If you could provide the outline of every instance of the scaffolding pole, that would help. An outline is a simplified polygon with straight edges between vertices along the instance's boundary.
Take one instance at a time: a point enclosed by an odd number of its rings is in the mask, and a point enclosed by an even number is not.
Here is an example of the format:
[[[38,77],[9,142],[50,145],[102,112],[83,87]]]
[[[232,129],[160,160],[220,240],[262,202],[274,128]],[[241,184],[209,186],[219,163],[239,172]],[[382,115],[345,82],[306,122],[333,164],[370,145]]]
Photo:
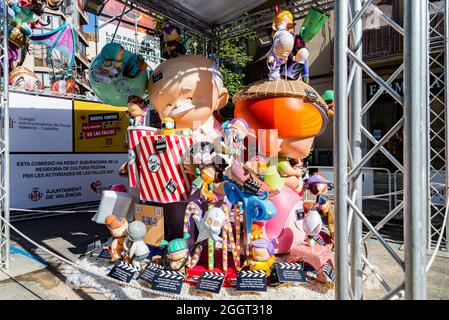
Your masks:
[[[335,199],[335,242],[336,284],[335,288],[336,299],[347,300],[349,297],[349,276],[348,241],[348,208],[346,200],[348,193],[347,167],[348,163],[347,147],[348,131],[348,98],[347,94],[348,90],[348,59],[347,55],[348,45],[348,27],[349,19],[348,15],[350,6],[349,0],[341,0],[335,2],[335,51],[334,86],[336,111],[334,127],[334,139],[337,147],[334,154],[334,170],[336,194]]]
[[[0,18],[2,39],[0,46],[1,64],[2,76],[1,80],[0,105],[0,111],[1,115],[0,120],[0,215],[8,222],[10,221],[9,170],[9,100],[8,79],[9,71],[8,48],[8,6],[3,2]],[[0,221],[0,269],[9,269],[10,261],[10,231],[8,225]]]
[[[361,115],[363,96],[363,88],[362,69],[353,62],[352,66],[354,69],[354,76],[351,91],[350,102],[350,116],[351,124],[350,139],[353,165],[359,165],[362,159],[362,113]],[[350,261],[351,265],[351,282],[354,299],[362,299],[363,294],[362,273],[362,220],[355,213],[352,217],[350,233],[351,233],[351,240],[350,247],[351,257]],[[361,19],[354,25],[352,41],[351,45],[358,59],[363,60],[363,50],[362,41],[363,27]],[[349,183],[349,194],[353,195],[356,190],[362,190],[363,186],[362,175],[360,175],[351,179]],[[351,0],[352,4],[352,17],[357,16],[362,7],[361,0]],[[360,211],[363,211],[363,193],[356,193],[355,204]]]
[[[426,124],[423,118],[423,109],[427,109],[427,103],[426,93],[423,89],[421,76],[427,75],[425,60],[427,42],[422,31],[427,29],[426,23],[427,0],[404,1],[404,27],[405,31],[404,44],[404,58],[405,62],[404,75],[404,165],[404,229],[405,261],[405,299],[426,299],[426,255],[425,236],[426,232],[424,212],[426,212],[426,204],[423,195],[427,193],[423,160],[422,155],[425,151],[423,132],[426,132]]]
[[[336,185],[335,207],[336,227],[335,245],[336,261],[336,299],[362,299],[366,285],[362,280],[362,261],[367,265],[379,283],[379,287],[386,290],[384,298],[388,299],[399,296],[404,289],[406,299],[422,299],[426,297],[425,249],[426,213],[426,176],[425,169],[427,141],[423,136],[427,125],[425,116],[428,86],[423,82],[426,78],[426,45],[425,36],[427,0],[404,1],[405,23],[404,27],[386,15],[370,0],[343,0],[335,2],[335,43],[334,82],[336,113],[334,128],[335,153],[334,158],[334,169]],[[406,184],[404,203],[395,206],[387,216],[391,219],[404,210],[404,227],[405,259],[404,261],[383,236],[381,230],[386,225],[382,221],[374,226],[364,213],[362,204],[363,188],[361,181],[363,167],[378,153],[383,153],[398,169],[404,173]],[[369,10],[375,14],[393,31],[404,37],[404,63],[385,80],[363,60],[362,48],[363,40],[363,29],[362,20]],[[392,107],[404,109],[404,114],[380,139],[376,139],[364,125],[364,118],[370,109],[376,108],[376,102],[384,92],[389,95],[398,103]],[[404,281],[398,286],[390,286],[378,268],[362,254],[361,245],[371,239],[376,240],[394,260],[404,272]],[[379,92],[363,106],[363,93],[362,71],[380,86]],[[403,163],[389,152],[388,143],[403,133],[404,146]],[[391,85],[402,72],[404,79],[404,95]],[[370,231],[372,237],[362,237],[362,224]],[[371,149],[363,153],[363,148],[372,145]],[[371,144],[363,146],[367,139]],[[350,214],[351,221],[347,221]],[[348,255],[350,251],[350,264]]]

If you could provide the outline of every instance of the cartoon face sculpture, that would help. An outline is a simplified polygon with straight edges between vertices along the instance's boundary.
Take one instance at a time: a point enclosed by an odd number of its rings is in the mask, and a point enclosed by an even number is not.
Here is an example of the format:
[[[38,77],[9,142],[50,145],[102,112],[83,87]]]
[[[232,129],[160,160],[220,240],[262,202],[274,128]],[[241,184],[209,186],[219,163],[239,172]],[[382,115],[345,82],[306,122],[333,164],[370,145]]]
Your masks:
[[[225,106],[228,100],[228,91],[223,86],[223,82],[221,74],[214,66],[211,60],[201,56],[190,55],[188,56],[182,56],[162,62],[155,70],[149,82],[148,90],[150,99],[159,114],[160,118],[170,117],[174,119],[178,127],[183,128],[189,128],[195,131],[201,127],[204,135],[213,130],[214,123],[213,112]]]
[[[222,238],[219,236],[222,228],[225,222],[225,214],[223,210],[217,207],[213,207],[206,212],[206,213],[201,220],[198,216],[195,220],[197,224],[199,231],[197,242],[200,242],[207,239],[212,238],[216,241],[222,241]]]
[[[22,66],[14,68],[12,72],[10,72],[9,77],[9,85],[16,86],[32,90],[43,90],[44,87],[35,73],[28,69]]]

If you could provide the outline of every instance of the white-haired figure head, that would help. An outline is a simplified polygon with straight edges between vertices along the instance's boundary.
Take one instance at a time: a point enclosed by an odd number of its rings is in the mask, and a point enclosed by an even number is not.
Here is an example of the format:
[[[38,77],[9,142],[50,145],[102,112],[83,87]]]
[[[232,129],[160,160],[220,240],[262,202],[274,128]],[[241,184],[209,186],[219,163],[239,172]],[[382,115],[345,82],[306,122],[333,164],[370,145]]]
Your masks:
[[[211,60],[205,57],[196,55],[185,55],[162,62],[154,71],[148,86],[149,98],[159,114],[161,118],[170,117],[174,119],[178,128],[187,128],[194,129],[213,119],[213,112],[225,106],[228,100],[228,90],[224,88],[222,75],[218,69]]]
[[[276,33],[275,33],[273,41],[273,51],[277,58],[281,58],[285,61],[287,61],[289,56],[293,49],[294,45],[294,36],[284,28],[279,29]]]

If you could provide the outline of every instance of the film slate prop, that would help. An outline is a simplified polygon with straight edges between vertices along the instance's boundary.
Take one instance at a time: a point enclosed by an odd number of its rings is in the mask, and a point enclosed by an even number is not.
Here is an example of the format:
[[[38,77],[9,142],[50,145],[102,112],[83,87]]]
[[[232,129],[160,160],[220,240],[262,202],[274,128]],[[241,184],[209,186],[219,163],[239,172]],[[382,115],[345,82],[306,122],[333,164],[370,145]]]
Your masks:
[[[219,294],[225,278],[225,273],[211,272],[203,272],[200,277],[198,282],[195,288],[198,290],[203,291],[211,292],[217,294]]]
[[[100,248],[94,255],[97,258],[109,260],[111,259],[110,253],[108,249],[103,247],[104,248]]]
[[[100,249],[102,245],[100,240],[95,241],[87,245],[86,250],[84,254],[85,256],[89,255],[93,253],[99,249]]]
[[[283,263],[277,262],[274,264],[279,281],[280,282],[307,282],[304,271],[304,267],[303,263]]]
[[[181,272],[173,271],[159,270],[154,277],[152,284],[151,289],[164,292],[175,294],[180,294],[182,287],[184,282],[185,274]]]
[[[111,270],[108,275],[110,277],[120,281],[128,283],[135,277],[138,272],[138,268],[128,263],[120,261],[118,261]]]
[[[139,275],[138,280],[140,280],[146,283],[146,284],[151,285],[157,273],[161,270],[163,270],[163,266],[156,264],[150,262],[147,266],[143,273]]]
[[[262,292],[267,291],[267,280],[265,271],[261,270],[249,270],[247,271],[242,271],[238,272],[236,287],[236,291],[241,291]]]

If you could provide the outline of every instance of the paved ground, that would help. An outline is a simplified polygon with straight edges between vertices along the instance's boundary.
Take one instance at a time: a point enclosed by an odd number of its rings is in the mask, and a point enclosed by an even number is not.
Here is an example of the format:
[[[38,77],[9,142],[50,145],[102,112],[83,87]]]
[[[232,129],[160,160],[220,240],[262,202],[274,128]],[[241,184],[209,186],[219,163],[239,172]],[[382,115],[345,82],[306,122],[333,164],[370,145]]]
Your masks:
[[[48,266],[37,261],[19,254],[12,254],[12,268],[6,273],[0,271],[0,299],[104,299],[101,295],[91,291],[73,289],[67,279],[68,273],[65,266],[50,258],[48,254],[28,243],[13,233],[12,238],[14,242],[14,247],[25,250],[49,262]],[[14,225],[37,242],[74,262],[85,249],[88,244],[98,239],[105,241],[108,237],[108,233],[105,228],[90,221],[92,214],[76,214],[15,223]],[[368,243],[368,257],[371,264],[377,268],[391,287],[396,287],[403,278],[403,273],[400,268],[379,243],[372,241]],[[449,299],[449,259],[438,256],[428,276],[428,299]],[[384,297],[385,291],[378,283],[367,267],[364,272],[368,282],[368,288],[365,292],[365,299],[378,299]],[[403,257],[404,253],[398,243],[391,243],[399,256]]]

